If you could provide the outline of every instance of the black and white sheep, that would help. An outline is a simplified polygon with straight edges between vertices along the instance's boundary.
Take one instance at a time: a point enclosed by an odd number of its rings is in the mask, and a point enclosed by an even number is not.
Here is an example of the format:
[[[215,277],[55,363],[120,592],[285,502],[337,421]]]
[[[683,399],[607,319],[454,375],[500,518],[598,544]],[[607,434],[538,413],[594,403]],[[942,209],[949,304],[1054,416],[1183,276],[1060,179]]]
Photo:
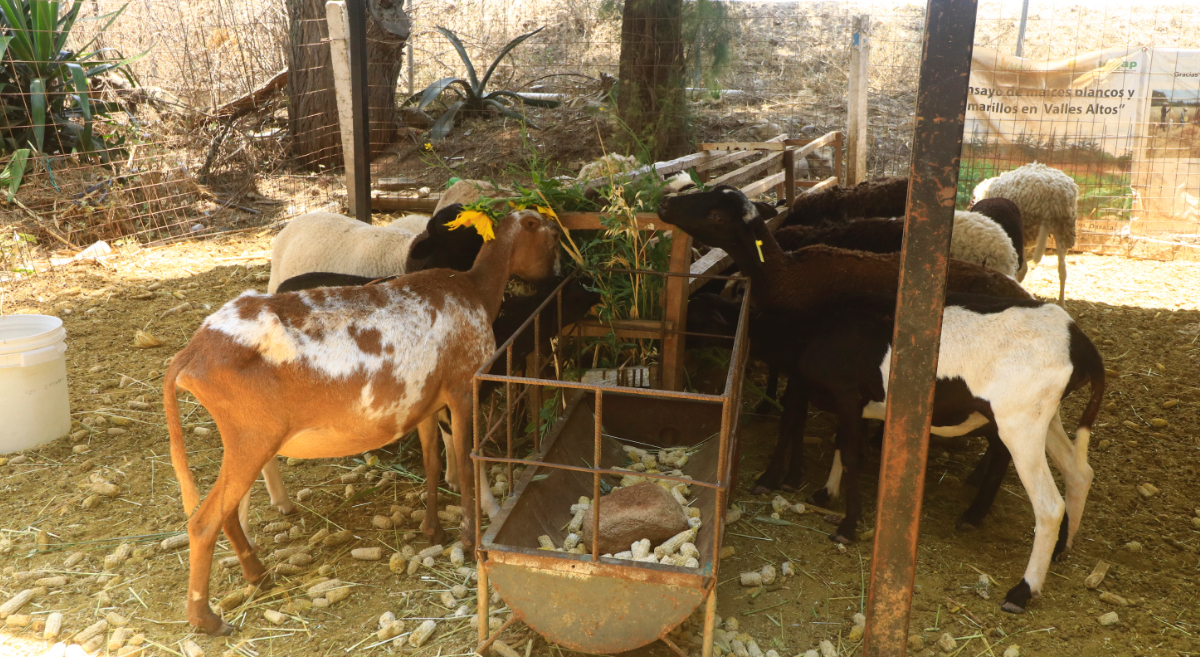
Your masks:
[[[980,182],[974,189],[973,198],[975,202],[990,198],[1005,198],[1016,204],[1020,210],[1026,244],[1035,244],[1031,260],[1036,264],[1040,262],[1043,255],[1048,235],[1054,235],[1060,286],[1059,305],[1065,301],[1066,252],[1075,245],[1076,229],[1078,186],[1072,178],[1062,171],[1034,162]]]
[[[1019,282],[1023,280],[1027,270],[1027,265],[1024,252],[1024,234],[1020,210],[1013,202],[1007,199],[997,197],[982,200],[973,204],[968,211],[983,214],[999,225],[1009,237],[1017,256],[1017,269],[1015,277]]]
[[[1072,546],[1093,476],[1086,458],[1091,426],[1098,413],[1104,389],[1104,366],[1095,346],[1060,307],[1031,300],[950,295],[944,312],[933,420],[942,435],[962,435],[990,423],[1009,452],[1034,508],[1035,529],[1033,550],[1022,581],[1007,593],[1002,609],[1019,614],[1042,588],[1051,558]],[[861,468],[863,416],[882,418],[890,365],[895,301],[893,290],[881,295],[845,294],[836,272],[794,266],[795,260],[780,250],[755,207],[739,190],[722,186],[710,192],[669,197],[659,206],[659,217],[705,243],[730,253],[751,277],[756,300],[764,303],[764,312],[778,314],[771,324],[789,327],[792,337],[775,346],[785,351],[778,359],[790,376],[784,407],[805,409],[809,397],[835,409],[839,418],[838,439],[847,476],[847,513],[832,539],[848,543],[861,516],[861,496],[856,478]],[[781,422],[781,437],[767,475],[782,469],[784,475],[802,463],[802,443],[788,424],[803,421],[803,410]],[[1088,384],[1093,391],[1072,443],[1063,429],[1058,408],[1063,396]],[[1047,452],[1063,474],[1067,496],[1065,505],[1048,468]],[[769,272],[790,269],[783,281],[769,281]],[[821,295],[822,288],[843,290],[843,294]]]
[[[376,278],[435,268],[449,268],[465,272],[471,267],[483,243],[482,237],[473,229],[450,230],[447,226],[461,211],[461,205],[453,205],[443,209],[424,221],[421,232],[411,230],[421,221],[403,218],[386,227],[368,225],[355,219],[329,212],[312,212],[293,219],[277,236],[273,245],[268,293],[275,293],[283,281],[310,272],[332,272]]]

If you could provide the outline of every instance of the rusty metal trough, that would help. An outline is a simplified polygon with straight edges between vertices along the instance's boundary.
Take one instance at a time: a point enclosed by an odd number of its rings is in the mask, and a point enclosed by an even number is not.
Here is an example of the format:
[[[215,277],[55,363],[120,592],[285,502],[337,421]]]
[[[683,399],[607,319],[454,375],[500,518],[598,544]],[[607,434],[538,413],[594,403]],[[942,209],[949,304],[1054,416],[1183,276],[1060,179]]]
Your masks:
[[[486,482],[485,473],[496,463],[507,464],[510,483],[514,466],[526,467],[486,534],[478,523],[476,540],[479,578],[479,651],[482,655],[504,628],[488,635],[489,582],[518,618],[553,643],[577,651],[606,654],[628,651],[661,640],[678,653],[686,654],[665,636],[706,602],[703,655],[710,656],[721,538],[728,495],[736,475],[736,436],[748,343],[744,332],[747,309],[744,301],[738,330],[731,343],[730,363],[719,395],[565,381],[557,375],[574,340],[582,333],[574,327],[561,327],[561,314],[553,354],[534,353],[525,376],[515,376],[509,340],[480,371],[485,373],[497,359],[508,356],[507,376],[476,374],[475,446],[472,454],[476,482]],[[581,496],[599,500],[603,484],[614,485],[628,472],[623,444],[646,448],[698,447],[681,470],[692,479],[638,472],[637,476],[686,482],[692,488],[691,506],[700,508],[701,525],[696,541],[699,569],[602,557],[594,543],[584,555],[539,548],[538,536],[547,535],[560,546],[571,518],[570,506]],[[520,399],[540,409],[542,399],[555,399],[561,410],[544,435],[535,416],[532,441],[535,452],[527,459],[514,458],[514,442],[525,436],[525,416],[515,416]],[[502,382],[505,393],[502,410],[478,396],[483,381]],[[561,288],[534,314],[559,313]],[[658,345],[667,334],[683,335],[662,322]],[[536,331],[540,325],[532,318],[517,332]],[[480,446],[488,444],[505,456],[487,456]],[[644,276],[691,276],[659,272],[635,272]],[[598,532],[599,512],[593,516],[593,537]]]

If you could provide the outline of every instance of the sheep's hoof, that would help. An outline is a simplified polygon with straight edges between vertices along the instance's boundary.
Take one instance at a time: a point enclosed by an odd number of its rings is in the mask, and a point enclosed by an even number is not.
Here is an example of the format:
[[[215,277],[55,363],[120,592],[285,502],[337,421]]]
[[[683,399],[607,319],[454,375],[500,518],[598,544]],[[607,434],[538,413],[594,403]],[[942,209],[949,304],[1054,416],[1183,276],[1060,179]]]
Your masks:
[[[760,484],[756,484],[751,491],[751,495],[765,495],[770,493],[773,489],[764,485]]]
[[[830,540],[843,545],[850,545],[853,541],[853,540],[842,535],[841,533],[836,532],[830,535]]]
[[[807,503],[818,506],[828,506],[831,498],[828,492],[825,488],[819,488],[808,498]]]
[[[1030,586],[1024,578],[1018,584],[1008,591],[1002,604],[1001,609],[1006,612],[1016,614],[1024,613],[1029,600],[1033,597]]]
[[[844,515],[832,514],[827,514],[822,517],[828,523],[834,525],[839,525],[844,519]]]
[[[974,531],[979,527],[974,523],[963,520],[956,524],[956,530],[962,532],[969,532]]]
[[[800,486],[789,483],[785,483],[781,487],[782,491],[792,493],[797,492],[800,488]]]

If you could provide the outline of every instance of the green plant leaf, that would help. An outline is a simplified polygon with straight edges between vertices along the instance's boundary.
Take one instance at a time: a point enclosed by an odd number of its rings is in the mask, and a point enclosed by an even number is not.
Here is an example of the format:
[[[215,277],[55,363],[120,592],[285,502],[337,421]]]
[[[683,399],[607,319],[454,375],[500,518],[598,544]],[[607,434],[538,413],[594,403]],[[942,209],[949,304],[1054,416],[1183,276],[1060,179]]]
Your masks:
[[[30,99],[32,128],[34,133],[36,150],[40,153],[44,151],[44,142],[47,114],[47,103],[44,79],[38,78],[32,81],[30,85]]]
[[[8,164],[0,174],[0,184],[8,185],[7,198],[7,202],[11,203],[22,181],[30,153],[30,149],[18,149],[13,155]]]
[[[9,43],[14,37],[0,35],[0,59],[2,59],[7,49]]]
[[[417,104],[417,109],[423,109],[435,100],[448,87],[455,82],[460,80],[455,77],[447,77],[436,81],[430,85],[422,92],[421,97]]]
[[[482,86],[471,61],[461,41],[455,33],[446,28],[438,25],[435,29],[445,36],[451,43],[458,53],[467,70],[468,76],[473,93],[477,96],[482,96]]]
[[[98,29],[92,39],[85,44],[79,47],[78,52],[87,52],[91,47],[106,31],[120,15],[121,15],[129,5],[125,4],[115,11],[110,13],[90,18],[85,18],[84,21],[97,21],[107,19],[103,26]]]
[[[506,45],[488,68],[483,78],[478,85],[480,95],[497,67],[504,57],[519,44],[543,30],[544,26],[531,32],[519,36],[515,38]]]
[[[31,35],[31,30],[22,7],[13,5],[13,0],[0,0],[0,11],[12,32],[12,37],[15,42],[13,60],[32,61],[36,58]]]
[[[558,107],[561,103],[560,101],[545,99],[541,99],[529,98],[518,93],[504,90],[499,90],[487,94],[487,98],[491,98],[497,96],[510,97],[530,106],[550,108]]]
[[[89,88],[86,75],[82,67],[77,63],[70,63],[66,66],[71,73],[75,93],[74,97],[84,116],[84,127],[81,137],[81,145],[88,153],[95,150],[92,140],[93,127],[91,105],[88,94]]]
[[[74,25],[82,5],[82,0],[75,0],[70,10],[57,21],[55,27],[57,37],[54,42],[53,47],[54,49],[52,54],[57,58],[57,53],[61,51],[65,48],[67,40]],[[54,14],[57,14],[57,2],[55,2]],[[81,52],[87,48],[81,48],[76,52]]]
[[[430,129],[430,141],[438,141],[445,138],[453,127],[456,116],[465,103],[460,100],[450,105],[447,109],[445,113],[440,116]]]

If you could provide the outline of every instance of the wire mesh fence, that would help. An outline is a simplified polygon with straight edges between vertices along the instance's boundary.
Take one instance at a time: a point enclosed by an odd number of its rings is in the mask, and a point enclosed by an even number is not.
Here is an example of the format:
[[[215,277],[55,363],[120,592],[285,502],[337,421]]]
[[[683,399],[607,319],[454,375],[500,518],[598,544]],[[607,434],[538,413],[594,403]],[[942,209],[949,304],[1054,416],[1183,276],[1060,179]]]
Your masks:
[[[98,239],[151,243],[267,225],[312,209],[343,207],[342,154],[324,3],[317,0],[217,0],[199,5],[178,0],[85,0],[66,47],[126,65],[88,78],[94,133],[105,140],[104,154],[71,154],[49,147],[31,157],[14,200],[2,207],[5,235],[30,234],[42,248],[79,249]],[[1048,136],[1046,114],[1007,119],[1002,140],[995,131],[976,129],[965,136],[960,202],[966,203],[976,181],[1036,159],[1069,172],[1080,185],[1080,248],[1158,257],[1179,256],[1196,242],[1199,100],[1188,54],[1179,50],[1167,71],[1159,52],[1200,47],[1200,9],[1187,5],[1142,5],[1104,1],[1077,5],[1059,0],[1032,0],[1023,45],[1023,65],[1035,67],[1108,49],[1136,55],[1156,72],[1138,87],[1142,106],[1119,130],[1081,129],[1082,119]],[[801,138],[846,129],[853,25],[857,16],[868,16],[867,175],[903,174],[907,171],[924,16],[923,2],[725,2],[689,0],[678,3],[687,123],[695,141],[768,139],[782,133]],[[373,24],[369,30],[372,152],[379,160],[403,158],[421,143],[445,105],[434,103],[422,114],[400,104],[439,79],[465,75],[464,63],[438,26],[454,31],[481,72],[511,39],[544,28],[498,61],[490,87],[558,99],[581,112],[604,112],[620,73],[623,3],[618,0],[466,0],[455,2],[408,0],[411,49]],[[1016,50],[1021,0],[981,2],[976,34],[976,49],[1008,56]],[[85,124],[66,70],[56,88],[46,90],[63,105],[61,120],[77,127],[50,132],[77,135]],[[5,104],[32,115],[35,95],[26,81],[0,89]],[[11,47],[0,59],[11,77],[27,65]],[[829,158],[815,158],[806,178],[831,174]],[[25,145],[10,138],[0,162]]]

